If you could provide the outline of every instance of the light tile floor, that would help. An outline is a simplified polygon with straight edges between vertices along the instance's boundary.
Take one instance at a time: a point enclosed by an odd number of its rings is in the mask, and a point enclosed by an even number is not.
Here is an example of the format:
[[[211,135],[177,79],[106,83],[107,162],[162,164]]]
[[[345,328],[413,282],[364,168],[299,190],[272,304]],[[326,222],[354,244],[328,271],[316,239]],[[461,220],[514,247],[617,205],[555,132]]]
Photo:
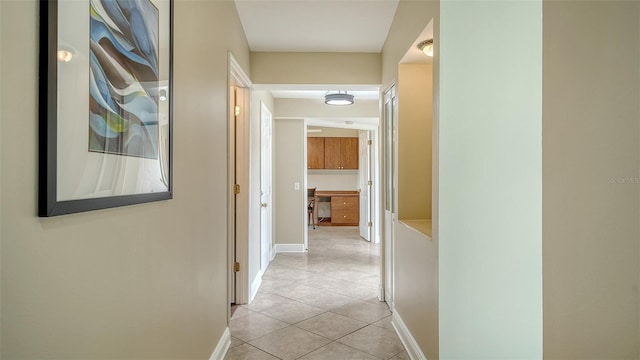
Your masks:
[[[359,237],[358,227],[318,227],[314,230],[309,230],[309,254],[278,254],[265,273],[260,289],[252,304],[237,306],[231,320],[232,343],[225,360],[375,360],[384,359],[401,360],[409,358],[391,325],[391,313],[386,304],[377,300],[380,268],[380,246],[365,241]]]

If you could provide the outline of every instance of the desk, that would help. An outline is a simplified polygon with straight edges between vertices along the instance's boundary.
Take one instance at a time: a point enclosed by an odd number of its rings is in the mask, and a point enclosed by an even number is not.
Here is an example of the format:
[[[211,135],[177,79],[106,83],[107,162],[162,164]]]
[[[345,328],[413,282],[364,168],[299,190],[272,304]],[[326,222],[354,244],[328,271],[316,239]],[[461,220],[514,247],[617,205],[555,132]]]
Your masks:
[[[359,225],[359,191],[353,190],[316,190],[315,195],[316,205],[320,202],[322,198],[329,199],[331,211],[331,217],[326,221],[319,222],[319,225],[336,225],[355,226]]]

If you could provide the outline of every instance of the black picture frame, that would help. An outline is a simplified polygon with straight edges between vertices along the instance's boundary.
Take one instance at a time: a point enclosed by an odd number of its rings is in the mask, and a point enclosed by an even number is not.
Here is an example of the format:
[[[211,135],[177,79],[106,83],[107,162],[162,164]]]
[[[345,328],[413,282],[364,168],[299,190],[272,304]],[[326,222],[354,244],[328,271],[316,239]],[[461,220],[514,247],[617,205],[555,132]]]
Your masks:
[[[168,0],[169,14],[161,14],[168,17],[168,89],[166,99],[168,106],[168,145],[167,154],[168,160],[165,165],[168,169],[166,179],[166,191],[162,191],[76,199],[58,201],[58,144],[59,140],[58,122],[66,120],[58,117],[58,38],[59,4],[58,0],[40,0],[39,7],[40,14],[39,47],[39,184],[38,217],[48,217],[150,202],[168,200],[173,198],[173,62],[174,0]]]

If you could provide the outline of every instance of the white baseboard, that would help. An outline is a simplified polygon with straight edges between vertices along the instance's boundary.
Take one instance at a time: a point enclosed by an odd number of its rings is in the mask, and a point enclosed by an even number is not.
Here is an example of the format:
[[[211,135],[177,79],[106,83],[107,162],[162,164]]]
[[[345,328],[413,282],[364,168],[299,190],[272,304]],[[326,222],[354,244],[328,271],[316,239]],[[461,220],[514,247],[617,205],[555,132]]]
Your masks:
[[[250,291],[249,302],[250,303],[252,302],[256,295],[262,282],[262,277],[264,273],[265,272],[261,269],[252,282]]]
[[[393,299],[391,295],[387,292],[385,292],[384,295],[384,299],[387,304],[391,307],[393,304]]]
[[[275,253],[302,253],[306,252],[304,244],[275,244],[274,249]]]
[[[272,245],[271,252],[271,259],[269,260],[273,261],[276,255],[277,254],[275,244],[273,247]]]
[[[230,330],[228,326],[223,333],[220,339],[209,360],[223,360],[230,346],[231,342]]]
[[[392,316],[392,324],[405,348],[411,360],[428,360],[420,348],[398,312],[394,310]]]

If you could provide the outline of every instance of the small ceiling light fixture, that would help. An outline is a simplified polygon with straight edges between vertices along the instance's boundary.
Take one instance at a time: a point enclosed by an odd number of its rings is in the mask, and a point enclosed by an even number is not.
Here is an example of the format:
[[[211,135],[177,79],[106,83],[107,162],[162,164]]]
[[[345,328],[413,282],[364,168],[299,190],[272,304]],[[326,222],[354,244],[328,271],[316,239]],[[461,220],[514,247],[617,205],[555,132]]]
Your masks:
[[[349,94],[345,91],[340,91],[332,93],[327,93],[325,96],[325,104],[332,105],[343,106],[348,105],[352,105],[354,102],[354,95]]]
[[[165,89],[161,89],[159,92],[159,100],[163,102],[167,100],[167,91]]]
[[[433,57],[433,39],[428,39],[417,44],[417,48],[421,50],[426,56]]]
[[[64,50],[58,50],[57,53],[57,57],[58,61],[63,62],[61,63],[66,63],[72,60],[73,56],[73,55],[70,51]]]

